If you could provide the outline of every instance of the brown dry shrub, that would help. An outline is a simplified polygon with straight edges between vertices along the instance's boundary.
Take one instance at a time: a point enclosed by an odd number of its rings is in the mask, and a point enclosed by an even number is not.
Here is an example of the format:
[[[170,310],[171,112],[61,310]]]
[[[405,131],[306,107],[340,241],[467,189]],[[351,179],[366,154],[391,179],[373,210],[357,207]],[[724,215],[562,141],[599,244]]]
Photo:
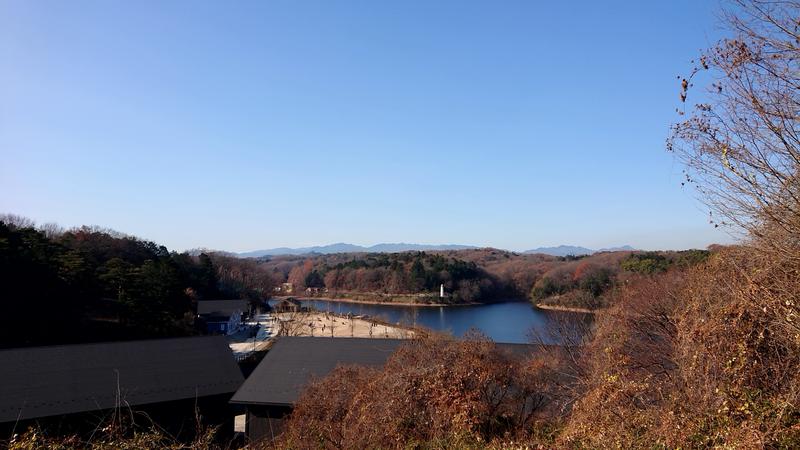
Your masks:
[[[797,448],[800,444],[800,329],[798,325],[798,301],[800,297],[800,269],[793,258],[788,260],[778,253],[770,254],[739,246],[720,253],[701,269],[694,272],[683,292],[685,304],[679,311],[678,334],[675,357],[680,369],[680,381],[670,413],[665,418],[662,433],[670,438],[666,441],[696,446],[738,445],[744,447]]]
[[[416,445],[427,447],[481,447],[491,442],[539,439],[550,429],[535,426],[542,419],[549,400],[547,395],[550,371],[545,363],[507,353],[485,338],[473,336],[463,341],[443,336],[433,336],[413,340],[399,349],[381,370],[347,367],[340,367],[329,376],[311,385],[299,400],[278,446],[286,448],[394,448]]]
[[[583,349],[582,393],[576,402],[572,415],[560,440],[561,445],[570,446],[579,443],[593,448],[614,447],[638,447],[644,445],[646,431],[657,425],[656,414],[671,390],[671,378],[675,368],[673,353],[676,330],[673,315],[678,300],[676,294],[684,277],[682,272],[672,271],[659,276],[640,278],[617,292],[613,307],[597,315],[595,323],[595,336]]]
[[[346,431],[350,425],[349,410],[352,402],[361,387],[377,376],[377,370],[358,366],[340,366],[326,377],[311,383],[304,390],[297,402],[282,438],[281,445],[290,448],[344,448]]]
[[[615,307],[597,318],[597,335],[587,348],[586,393],[579,401],[560,441],[564,446],[615,447],[674,447],[797,448],[800,444],[800,333],[797,326],[797,301],[800,295],[800,271],[780,256],[768,256],[743,246],[717,252],[707,263],[683,274],[676,272],[639,282],[622,291]]]

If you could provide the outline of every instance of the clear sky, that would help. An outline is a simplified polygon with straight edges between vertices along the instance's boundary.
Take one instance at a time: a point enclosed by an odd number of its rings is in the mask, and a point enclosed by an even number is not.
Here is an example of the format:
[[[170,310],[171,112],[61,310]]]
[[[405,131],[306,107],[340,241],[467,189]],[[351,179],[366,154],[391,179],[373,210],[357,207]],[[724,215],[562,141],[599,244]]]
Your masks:
[[[681,188],[680,166],[663,147],[679,101],[677,75],[687,73],[692,57],[720,36],[716,1],[545,2],[531,1],[239,1],[233,2],[163,1],[56,1],[4,0],[0,2],[0,210],[66,226],[96,224],[153,240],[176,250],[203,247],[234,251],[343,242],[362,244],[393,242],[474,244],[519,250],[546,245],[570,244],[597,247],[629,244],[639,248],[690,248],[731,240],[709,225],[707,213],[692,191]]]

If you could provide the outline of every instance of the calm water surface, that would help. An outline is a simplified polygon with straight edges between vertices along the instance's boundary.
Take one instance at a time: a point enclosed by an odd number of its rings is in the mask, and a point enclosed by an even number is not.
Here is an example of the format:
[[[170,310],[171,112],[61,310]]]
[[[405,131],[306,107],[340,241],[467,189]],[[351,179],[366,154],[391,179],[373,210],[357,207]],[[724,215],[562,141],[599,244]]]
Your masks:
[[[482,305],[438,307],[424,306],[420,307],[364,304],[318,300],[301,300],[303,306],[312,307],[318,310],[344,314],[365,315],[382,319],[388,322],[410,325],[419,325],[439,331],[448,331],[456,336],[461,336],[472,328],[477,329],[496,342],[521,343],[530,343],[532,334],[537,333],[543,336],[547,342],[554,343],[558,340],[550,336],[553,325],[557,322],[583,323],[591,320],[588,314],[567,313],[541,310],[526,301],[512,301]]]

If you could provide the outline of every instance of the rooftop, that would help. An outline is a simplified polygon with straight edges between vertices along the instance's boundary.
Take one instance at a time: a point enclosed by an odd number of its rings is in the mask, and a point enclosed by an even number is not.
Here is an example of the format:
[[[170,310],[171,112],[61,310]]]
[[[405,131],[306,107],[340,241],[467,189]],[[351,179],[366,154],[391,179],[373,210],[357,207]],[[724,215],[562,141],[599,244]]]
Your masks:
[[[244,379],[224,337],[212,336],[148,340],[10,349],[0,351],[0,422],[5,422],[112,408],[119,404],[132,406],[236,392]]]
[[[247,312],[249,309],[248,301],[243,299],[237,300],[199,300],[197,303],[197,315],[220,315],[229,316],[237,312]]]

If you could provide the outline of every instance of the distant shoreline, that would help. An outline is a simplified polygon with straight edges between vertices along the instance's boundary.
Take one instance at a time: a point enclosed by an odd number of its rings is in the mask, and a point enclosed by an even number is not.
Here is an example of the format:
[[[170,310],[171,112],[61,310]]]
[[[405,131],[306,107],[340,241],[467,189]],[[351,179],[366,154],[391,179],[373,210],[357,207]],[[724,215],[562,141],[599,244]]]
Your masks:
[[[338,303],[347,303],[392,306],[415,307],[447,307],[476,306],[489,305],[495,303],[502,303],[507,301],[485,302],[479,302],[457,303],[448,304],[442,303],[426,303],[402,302],[367,300],[360,300],[344,298],[312,297],[290,296],[279,296],[272,299],[279,300],[290,298],[294,298],[301,301],[324,301]],[[526,299],[510,299],[506,302],[527,301]]]
[[[459,306],[469,306],[482,305],[485,303],[478,303],[474,302],[466,303],[448,304],[426,303],[404,302],[383,301],[371,300],[360,300],[344,298],[312,297],[288,296],[274,297],[276,299],[294,298],[300,301],[325,301],[339,303],[347,303],[364,304],[377,305],[400,306],[413,306],[436,307]]]
[[[511,299],[499,301],[458,303],[447,304],[427,303],[401,302],[369,300],[360,300],[345,298],[315,297],[287,296],[277,296],[272,298],[274,300],[281,300],[289,298],[294,298],[300,301],[319,301],[335,303],[344,303],[389,306],[414,307],[449,307],[472,306],[483,306],[497,303],[516,302],[528,302],[528,299]],[[599,310],[593,309],[552,305],[548,305],[540,303],[532,305],[541,310],[565,312],[589,314],[596,314]]]

